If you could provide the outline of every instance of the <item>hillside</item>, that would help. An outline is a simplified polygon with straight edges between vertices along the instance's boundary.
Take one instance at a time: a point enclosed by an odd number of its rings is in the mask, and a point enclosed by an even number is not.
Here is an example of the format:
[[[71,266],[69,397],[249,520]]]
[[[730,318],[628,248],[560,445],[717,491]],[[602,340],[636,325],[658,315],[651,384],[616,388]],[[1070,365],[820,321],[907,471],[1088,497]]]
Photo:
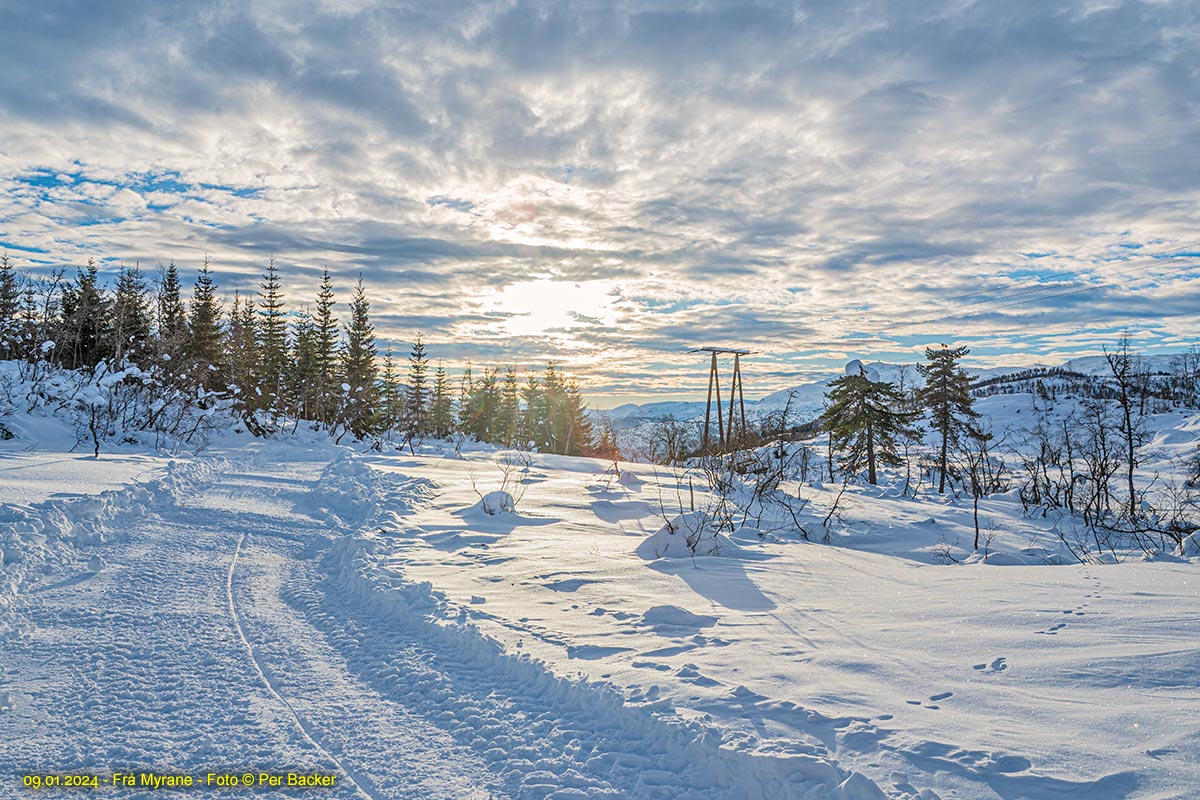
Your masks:
[[[71,451],[74,430],[45,410],[4,416],[11,438],[0,444],[1,641],[6,655],[0,707],[0,776],[12,786],[31,770],[85,772],[167,770],[196,777],[258,769],[337,776],[328,797],[407,798],[921,798],[1186,798],[1200,779],[1194,751],[1197,547],[1076,551],[1086,530],[1063,510],[1027,509],[1015,485],[980,500],[980,550],[970,494],[940,495],[893,469],[877,487],[827,482],[819,440],[741,455],[782,469],[778,493],[761,494],[752,472],[714,485],[712,465],[668,467],[425,443],[413,451],[336,445],[318,431],[263,439],[222,433],[202,453],[167,456],[132,442],[92,459]],[[1148,490],[1180,476],[1196,449],[1200,413],[1177,411],[1152,415],[1143,471]],[[1014,470],[1029,446],[1017,434],[1037,419],[1064,420],[1079,407],[1064,397],[1051,407],[1028,393],[984,397],[978,405]],[[206,784],[203,796],[244,797],[243,790]]]
[[[819,379],[798,384],[746,402],[747,415],[760,418],[783,409],[791,397],[792,413],[798,421],[805,421],[819,415],[829,381],[839,376],[841,372]],[[601,413],[614,421],[619,429],[628,429],[669,416],[681,421],[702,418],[705,411],[705,401],[673,401],[621,405]],[[1104,356],[1088,356],[1069,359],[1054,367],[1041,364],[1022,366],[976,367],[965,365],[965,369],[977,381],[998,381],[1008,376],[1024,372],[1035,372],[1056,369],[1088,376],[1103,378],[1109,374],[1109,368]],[[896,382],[902,368],[906,369],[905,380],[910,387],[922,385],[914,363],[904,365],[876,361],[864,365],[878,372],[881,380]],[[1166,374],[1183,354],[1142,357],[1147,367],[1154,374]],[[723,405],[729,400],[726,396],[721,399]]]

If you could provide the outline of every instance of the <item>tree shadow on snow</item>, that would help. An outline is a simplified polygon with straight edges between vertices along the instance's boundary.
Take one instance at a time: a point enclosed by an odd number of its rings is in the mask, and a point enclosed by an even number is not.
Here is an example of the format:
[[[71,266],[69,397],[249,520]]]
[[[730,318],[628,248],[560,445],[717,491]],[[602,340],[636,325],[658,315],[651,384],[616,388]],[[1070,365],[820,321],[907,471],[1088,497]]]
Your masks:
[[[695,560],[694,565],[691,559],[660,559],[648,564],[652,569],[681,578],[693,591],[712,602],[727,609],[741,611],[767,611],[775,608],[776,604],[761,591],[747,572],[742,558],[702,557]]]
[[[652,507],[644,501],[614,501],[605,499],[592,501],[589,505],[590,510],[602,521],[610,523],[644,518],[654,513]]]
[[[471,508],[452,513],[456,516],[464,518],[464,525],[437,525],[423,526],[419,529],[422,539],[436,549],[445,552],[452,552],[467,547],[493,543],[520,527],[539,527],[554,524],[562,520],[552,517],[528,517],[515,513],[503,513],[492,515],[476,514]]]

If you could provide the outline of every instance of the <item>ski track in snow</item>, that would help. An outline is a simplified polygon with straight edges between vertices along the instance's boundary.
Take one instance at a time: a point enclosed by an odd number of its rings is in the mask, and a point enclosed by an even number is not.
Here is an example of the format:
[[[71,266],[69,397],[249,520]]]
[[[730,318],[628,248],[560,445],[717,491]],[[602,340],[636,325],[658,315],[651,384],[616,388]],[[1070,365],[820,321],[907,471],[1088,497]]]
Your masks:
[[[684,722],[660,703],[629,704],[612,690],[553,674],[541,663],[508,654],[464,621],[438,619],[438,595],[393,573],[382,588],[369,543],[336,530],[317,512],[340,465],[301,459],[285,463],[265,461],[154,502],[144,513],[110,523],[122,533],[103,546],[104,568],[66,574],[34,575],[15,610],[23,633],[5,641],[4,684],[19,687],[0,716],[0,782],[12,788],[28,770],[94,772],[152,770],[203,775],[208,772],[338,772],[338,786],[323,797],[569,800],[573,798],[825,798],[844,776],[828,763],[801,753],[765,758],[727,751],[698,724]],[[205,797],[245,797],[247,790],[200,788]]]

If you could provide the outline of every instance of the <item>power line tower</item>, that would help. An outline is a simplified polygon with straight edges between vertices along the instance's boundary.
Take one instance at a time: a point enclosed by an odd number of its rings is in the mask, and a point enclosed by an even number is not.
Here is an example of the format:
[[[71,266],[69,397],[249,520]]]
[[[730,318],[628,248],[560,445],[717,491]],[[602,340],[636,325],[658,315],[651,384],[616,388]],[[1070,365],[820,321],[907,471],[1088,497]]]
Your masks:
[[[723,450],[737,438],[745,435],[747,428],[744,404],[743,383],[740,368],[740,356],[749,355],[751,351],[735,349],[706,347],[689,351],[693,353],[707,352],[711,354],[711,360],[705,420],[702,441],[703,450],[709,450],[711,420],[714,395],[716,400],[716,413],[718,428],[718,447]],[[732,354],[734,358],[728,406],[728,420],[724,418],[721,402],[721,393],[718,366],[718,355]],[[735,409],[735,396],[740,412],[740,433],[735,432]]]

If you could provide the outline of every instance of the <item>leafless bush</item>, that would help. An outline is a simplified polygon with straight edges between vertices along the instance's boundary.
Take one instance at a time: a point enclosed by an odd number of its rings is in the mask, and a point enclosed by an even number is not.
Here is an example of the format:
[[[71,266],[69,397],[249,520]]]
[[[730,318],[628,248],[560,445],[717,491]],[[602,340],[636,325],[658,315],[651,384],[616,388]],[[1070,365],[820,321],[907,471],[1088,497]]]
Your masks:
[[[527,487],[522,476],[528,472],[533,462],[531,454],[521,451],[505,451],[499,455],[495,462],[500,478],[500,482],[498,488],[485,493],[478,486],[479,479],[478,472],[473,469],[469,471],[468,475],[472,489],[482,501],[486,495],[494,491],[506,494],[512,498],[512,510],[514,511],[523,498]]]

